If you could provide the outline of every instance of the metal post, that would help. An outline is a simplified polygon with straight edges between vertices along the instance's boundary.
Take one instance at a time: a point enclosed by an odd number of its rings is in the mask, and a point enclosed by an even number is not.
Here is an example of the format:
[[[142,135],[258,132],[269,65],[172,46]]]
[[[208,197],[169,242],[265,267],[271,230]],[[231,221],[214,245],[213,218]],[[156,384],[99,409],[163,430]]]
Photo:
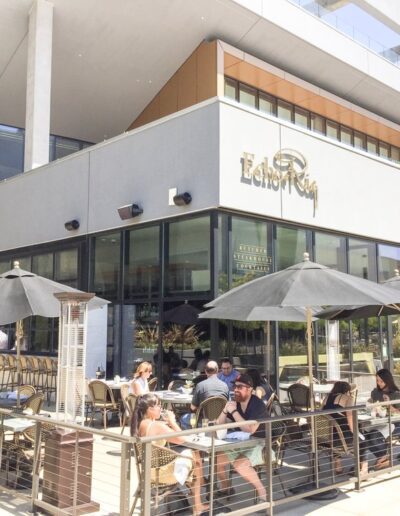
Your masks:
[[[141,489],[142,497],[141,512],[141,516],[151,516],[151,466],[152,444],[151,442],[146,442],[142,449],[142,471],[141,480],[142,484]]]
[[[355,489],[359,491],[361,486],[360,473],[360,461],[359,444],[358,417],[357,409],[352,411],[353,433],[353,442],[354,464],[354,471],[356,479],[355,485]]]
[[[33,461],[32,482],[32,489],[31,512],[34,513],[35,511],[35,502],[38,498],[39,488],[40,466],[41,437],[41,430],[42,426],[41,422],[36,422],[35,429],[34,455]]]
[[[210,490],[209,511],[209,516],[213,516],[214,487],[215,465],[215,432],[212,432],[211,437],[211,443],[210,466],[209,476],[210,480]]]
[[[273,516],[273,484],[272,461],[272,425],[271,420],[265,423],[265,442],[266,464],[266,471],[267,493],[267,501],[269,502],[270,506],[267,512],[269,516]]]
[[[391,409],[392,405],[387,405],[388,414],[389,428],[389,453],[390,463],[390,467],[393,467],[393,452],[392,433],[392,422],[391,424],[392,416]]]
[[[318,490],[319,486],[319,471],[318,466],[319,460],[318,453],[317,438],[317,434],[315,424],[315,416],[311,414],[311,422],[312,436],[314,452],[313,461],[314,474],[315,486]]]
[[[129,512],[130,486],[131,470],[131,462],[130,460],[132,444],[125,442],[121,442],[121,456],[120,487],[120,515],[128,514]]]

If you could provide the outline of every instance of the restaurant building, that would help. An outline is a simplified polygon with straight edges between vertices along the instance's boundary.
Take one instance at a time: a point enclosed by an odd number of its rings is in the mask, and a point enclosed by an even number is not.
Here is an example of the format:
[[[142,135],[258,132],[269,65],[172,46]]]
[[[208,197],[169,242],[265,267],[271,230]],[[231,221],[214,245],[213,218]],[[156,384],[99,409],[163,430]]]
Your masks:
[[[2,104],[9,94],[10,104],[0,108],[0,172],[3,180],[0,184],[0,272],[7,271],[17,258],[22,268],[108,298],[107,367],[108,373],[128,373],[135,357],[152,357],[156,348],[155,324],[160,313],[186,301],[199,308],[229,288],[301,261],[306,250],[316,262],[377,282],[390,278],[400,266],[400,62],[395,50],[378,51],[333,27],[321,15],[322,3],[330,16],[345,2],[272,2],[225,1],[183,2],[148,2],[137,1],[135,14],[126,1],[113,2],[114,9],[88,0],[81,10],[75,33],[84,50],[77,54],[77,45],[58,32],[74,22],[73,1],[22,2],[17,13],[11,1],[3,3],[11,21],[28,27],[27,56],[36,49],[29,37],[38,36],[50,61],[45,65],[28,60],[28,73],[20,79],[27,86],[25,123],[11,93],[12,65],[18,66],[18,49],[5,68]],[[368,373],[374,365],[393,363],[400,355],[400,345],[392,335],[398,330],[386,317],[340,323],[342,368]],[[212,357],[233,356],[237,365],[259,367],[263,361],[262,323],[213,322],[200,325],[200,346],[211,350]],[[287,322],[273,324],[274,355],[271,367],[274,379],[289,380],[306,363],[304,324]],[[33,316],[26,324],[27,353],[57,353],[57,321]],[[357,2],[396,33],[400,27],[400,13],[378,10],[378,1]],[[315,366],[323,370],[326,366],[324,322],[315,323]],[[111,16],[110,28],[96,49],[90,39]],[[126,27],[130,18],[135,25],[137,47],[127,54],[126,46],[134,43]],[[147,46],[142,39],[156,36],[166,45]],[[56,94],[50,105],[36,92],[42,87],[46,95]],[[94,19],[85,22],[90,3],[95,10]],[[115,80],[112,93],[99,83]],[[61,89],[66,72],[72,91]],[[146,74],[139,77],[143,59],[148,62]],[[48,131],[36,119],[48,116]],[[121,32],[110,29],[119,20]],[[53,43],[42,35],[52,31]],[[170,330],[165,342],[174,343]],[[175,38],[169,33],[174,19]],[[4,329],[12,338],[13,327]]]

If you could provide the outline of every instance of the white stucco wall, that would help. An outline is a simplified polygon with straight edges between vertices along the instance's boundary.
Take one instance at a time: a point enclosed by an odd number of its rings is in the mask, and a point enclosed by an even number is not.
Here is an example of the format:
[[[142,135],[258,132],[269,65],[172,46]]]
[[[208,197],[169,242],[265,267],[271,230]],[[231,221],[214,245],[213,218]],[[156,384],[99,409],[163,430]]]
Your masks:
[[[278,123],[256,112],[224,101],[221,105],[220,205],[226,207],[332,230],[398,243],[400,239],[400,204],[397,199],[400,189],[400,167],[362,152],[288,124]],[[274,189],[241,182],[242,165],[241,159],[244,152],[253,153],[258,164],[267,156],[271,165],[276,152],[282,149],[292,149],[301,153],[307,159],[310,181],[316,181],[318,186],[318,206],[314,213],[314,200],[300,195],[293,186],[290,192],[289,187]]]

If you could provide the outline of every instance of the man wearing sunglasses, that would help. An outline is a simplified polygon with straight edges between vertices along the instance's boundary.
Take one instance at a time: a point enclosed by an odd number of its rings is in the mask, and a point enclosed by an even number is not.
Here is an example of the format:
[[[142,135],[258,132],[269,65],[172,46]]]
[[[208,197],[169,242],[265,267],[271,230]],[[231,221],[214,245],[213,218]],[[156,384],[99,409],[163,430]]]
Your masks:
[[[233,489],[229,487],[229,484],[225,468],[226,464],[232,463],[235,470],[247,481],[252,484],[257,491],[259,502],[266,501],[266,491],[257,474],[254,467],[263,463],[263,444],[258,444],[253,447],[242,450],[223,453],[218,453],[217,458],[217,472],[221,485],[220,496],[228,496],[233,494]],[[251,377],[247,374],[240,374],[234,382],[234,400],[228,402],[218,419],[216,424],[222,424],[232,422],[243,422],[253,420],[265,420],[267,416],[266,406],[263,401],[256,396],[252,394],[253,388],[253,382]],[[261,437],[265,437],[265,426],[256,423],[242,425],[234,430],[248,433],[254,436]]]

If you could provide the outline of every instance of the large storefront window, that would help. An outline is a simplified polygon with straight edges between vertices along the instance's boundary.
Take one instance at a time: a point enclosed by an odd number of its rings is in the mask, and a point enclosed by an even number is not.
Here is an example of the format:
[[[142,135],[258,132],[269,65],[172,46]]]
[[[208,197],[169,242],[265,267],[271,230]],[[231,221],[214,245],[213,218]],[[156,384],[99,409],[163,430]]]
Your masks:
[[[55,267],[54,280],[65,284],[74,288],[77,288],[78,284],[78,249],[74,248],[74,249],[63,250],[55,253]]]
[[[275,249],[276,270],[281,270],[286,268],[303,260],[304,252],[308,251],[307,247],[306,230],[281,226],[276,226]]]
[[[366,319],[352,320],[353,359],[353,370],[358,373],[371,373],[375,372],[375,368],[379,370],[382,366],[382,355],[380,338],[379,323],[378,318],[370,318]]]
[[[125,298],[139,297],[149,297],[159,293],[159,226],[155,226],[140,229],[136,229],[126,233],[126,248],[125,269],[124,273],[125,281]]]
[[[1,274],[10,270],[11,268],[10,260],[1,260],[0,263],[0,274]]]
[[[167,285],[168,293],[189,292],[205,292],[210,290],[210,217],[207,216],[169,223],[168,254]]]
[[[300,378],[308,375],[308,369],[306,335],[306,324],[294,322],[280,322],[279,325],[279,382],[281,387],[286,387],[290,384],[295,382]],[[281,402],[286,399],[286,391],[281,390],[280,395]]]
[[[217,255],[218,263],[218,293],[219,295],[229,290],[229,243],[228,245],[229,237],[229,216],[225,214],[218,214],[218,245],[217,249],[218,257]]]
[[[94,250],[92,260],[93,279],[92,290],[98,295],[107,299],[113,299],[118,298],[120,270],[120,242],[121,236],[119,232],[97,237],[93,239],[93,248]]]
[[[318,357],[318,379],[338,380],[340,378],[351,382],[350,347],[350,321],[338,321],[339,342],[338,349],[338,370],[339,376],[333,378],[329,376],[335,368],[333,367],[328,371],[328,362],[329,346],[333,344],[327,342],[327,329],[328,321],[319,320],[315,323],[316,329],[316,333]]]
[[[23,171],[24,155],[24,130],[12,127],[0,125],[0,180],[6,179],[22,172]]]
[[[232,217],[232,284],[232,288],[258,277],[268,274],[272,271],[272,229],[270,224],[263,222],[237,217]]]
[[[32,257],[32,272],[38,275],[51,279],[53,278],[53,253],[45,253],[47,254],[36,255]]]
[[[376,258],[375,243],[349,238],[348,242],[349,252],[348,256],[349,266],[349,273],[356,276],[374,281],[377,281],[376,266]]]
[[[395,270],[400,270],[400,247],[391,246],[382,244],[378,244],[378,278],[380,282],[389,279],[395,275]]]
[[[314,235],[315,247],[315,260],[316,262],[342,272],[346,272],[346,243],[345,238],[329,234],[316,232]]]

